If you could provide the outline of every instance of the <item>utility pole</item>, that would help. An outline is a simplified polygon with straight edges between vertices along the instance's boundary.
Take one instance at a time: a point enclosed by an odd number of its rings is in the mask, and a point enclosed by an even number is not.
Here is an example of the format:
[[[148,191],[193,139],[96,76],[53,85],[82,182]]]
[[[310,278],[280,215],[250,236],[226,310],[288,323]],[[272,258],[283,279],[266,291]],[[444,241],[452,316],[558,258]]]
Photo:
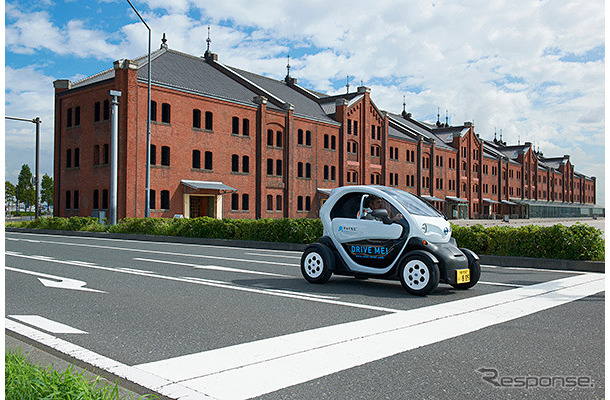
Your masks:
[[[118,107],[119,103],[117,98],[121,96],[121,91],[110,90],[109,94],[111,97],[111,154],[110,164],[111,170],[110,195],[110,203],[109,207],[110,217],[109,221],[111,225],[116,225],[117,221],[117,193],[118,171]]]
[[[33,119],[29,119],[13,117],[5,116],[6,119],[22,121],[34,123],[36,124],[36,136],[35,159],[35,218],[39,218],[40,214],[39,204],[40,192],[39,162],[40,142],[40,123],[42,122],[39,117]]]

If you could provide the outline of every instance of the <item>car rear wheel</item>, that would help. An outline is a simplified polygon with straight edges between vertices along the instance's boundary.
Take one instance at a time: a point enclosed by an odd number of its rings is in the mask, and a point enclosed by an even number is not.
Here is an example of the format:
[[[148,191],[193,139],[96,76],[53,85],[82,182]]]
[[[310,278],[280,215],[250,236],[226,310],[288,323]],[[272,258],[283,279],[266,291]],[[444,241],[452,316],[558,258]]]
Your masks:
[[[320,284],[326,282],[330,279],[334,265],[334,257],[330,249],[324,245],[319,243],[315,243],[307,248],[301,258],[301,273],[308,282]]]
[[[425,257],[420,255],[415,255],[407,258],[403,263],[399,272],[400,281],[404,289],[411,294],[420,296],[424,296],[435,290],[438,285],[440,278],[439,269],[437,264],[432,262]]]

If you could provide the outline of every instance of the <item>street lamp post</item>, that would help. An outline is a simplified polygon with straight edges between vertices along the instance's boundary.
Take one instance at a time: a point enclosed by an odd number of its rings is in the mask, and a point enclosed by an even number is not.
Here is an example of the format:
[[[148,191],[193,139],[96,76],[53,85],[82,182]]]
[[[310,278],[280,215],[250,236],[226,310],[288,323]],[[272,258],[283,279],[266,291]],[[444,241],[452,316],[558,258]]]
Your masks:
[[[40,123],[42,122],[39,117],[33,119],[29,119],[14,117],[5,116],[6,119],[22,121],[36,123],[36,145],[35,152],[36,150],[35,163],[35,188],[36,186],[35,195],[35,218],[38,218],[40,215],[39,203],[40,193],[39,165],[40,139]]]
[[[145,199],[145,217],[150,218],[150,152],[151,130],[151,57],[151,30],[150,28],[133,5],[130,0],[127,1],[148,30],[148,93],[147,116],[147,129],[146,152],[146,168]]]

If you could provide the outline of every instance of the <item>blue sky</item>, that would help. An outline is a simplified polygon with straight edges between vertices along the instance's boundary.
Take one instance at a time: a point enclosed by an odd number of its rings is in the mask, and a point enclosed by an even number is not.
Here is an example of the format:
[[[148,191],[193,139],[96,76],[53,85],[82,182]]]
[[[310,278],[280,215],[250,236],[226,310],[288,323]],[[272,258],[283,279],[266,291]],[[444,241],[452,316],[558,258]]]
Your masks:
[[[494,130],[501,131],[509,143],[532,141],[548,157],[570,154],[577,171],[598,178],[598,202],[603,203],[605,188],[605,50],[604,1],[567,0],[463,1],[388,0],[375,5],[363,0],[325,2],[318,0],[290,1],[286,0],[234,1],[149,0],[133,2],[152,29],[153,50],[159,47],[162,34],[166,32],[169,48],[201,56],[206,48],[207,27],[211,27],[212,49],[225,64],[277,78],[286,76],[286,55],[291,56],[291,73],[302,86],[331,94],[344,92],[347,74],[353,90],[362,83],[372,88],[372,98],[381,109],[400,113],[404,97],[408,111],[418,120],[435,122],[437,109],[448,110],[450,124],[475,121],[475,130],[483,139],[492,139]],[[113,60],[137,57],[147,52],[147,31],[125,0],[40,0],[5,2],[5,115],[29,118],[42,117],[41,173],[52,174],[53,120],[53,81],[60,78],[74,81],[112,67]],[[22,164],[34,165],[34,124],[6,121],[5,126],[5,179],[15,182]]]

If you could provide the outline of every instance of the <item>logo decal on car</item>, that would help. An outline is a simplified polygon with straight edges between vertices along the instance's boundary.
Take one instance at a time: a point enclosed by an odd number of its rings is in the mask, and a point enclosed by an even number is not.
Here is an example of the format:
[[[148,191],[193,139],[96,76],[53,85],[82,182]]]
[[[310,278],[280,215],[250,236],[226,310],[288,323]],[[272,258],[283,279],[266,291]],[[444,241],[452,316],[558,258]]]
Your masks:
[[[338,227],[338,232],[344,232],[348,231],[352,232],[356,232],[358,230],[355,227],[341,226]]]

